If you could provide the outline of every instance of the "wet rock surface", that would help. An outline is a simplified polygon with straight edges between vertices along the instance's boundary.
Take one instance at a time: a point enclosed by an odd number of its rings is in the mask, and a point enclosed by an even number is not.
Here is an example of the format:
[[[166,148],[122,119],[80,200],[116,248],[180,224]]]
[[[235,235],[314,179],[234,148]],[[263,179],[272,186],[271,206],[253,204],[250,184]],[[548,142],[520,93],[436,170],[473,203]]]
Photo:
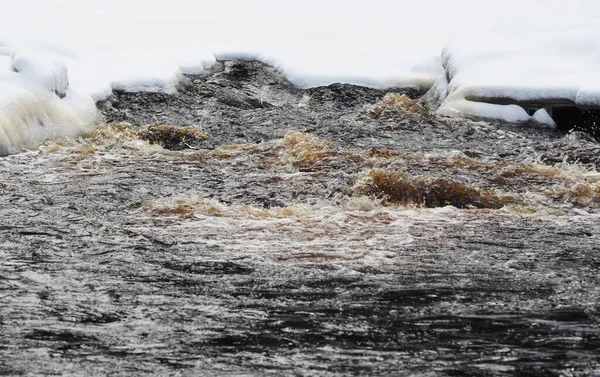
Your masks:
[[[0,158],[0,375],[318,375],[535,376],[600,374],[600,225],[600,175],[597,171],[600,145],[590,138],[544,130],[437,118],[418,104],[418,90],[382,91],[339,84],[305,91],[292,87],[277,69],[253,62],[222,62],[204,77],[188,77],[177,94],[119,93],[100,105],[108,123],[77,140],[50,140],[37,150]],[[187,136],[169,131],[151,140],[145,135],[157,124],[188,126],[206,135],[189,144]]]

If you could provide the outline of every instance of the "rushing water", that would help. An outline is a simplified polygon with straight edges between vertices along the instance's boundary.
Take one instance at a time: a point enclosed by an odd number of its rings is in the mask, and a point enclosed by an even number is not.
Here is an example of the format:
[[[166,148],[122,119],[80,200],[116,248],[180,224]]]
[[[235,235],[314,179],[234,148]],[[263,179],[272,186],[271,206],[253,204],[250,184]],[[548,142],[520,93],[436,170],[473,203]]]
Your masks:
[[[257,63],[224,62],[205,77],[190,77],[175,95],[120,93],[100,106],[108,122],[76,140],[49,140],[38,149],[0,158],[0,375],[304,375],[592,375],[600,373],[599,277],[600,261],[600,203],[599,144],[582,134],[563,135],[553,131],[437,118],[415,101],[418,91],[404,91],[405,96],[345,85],[301,91],[290,86],[276,70]],[[182,132],[170,124],[199,128]],[[147,127],[160,121],[168,126]]]

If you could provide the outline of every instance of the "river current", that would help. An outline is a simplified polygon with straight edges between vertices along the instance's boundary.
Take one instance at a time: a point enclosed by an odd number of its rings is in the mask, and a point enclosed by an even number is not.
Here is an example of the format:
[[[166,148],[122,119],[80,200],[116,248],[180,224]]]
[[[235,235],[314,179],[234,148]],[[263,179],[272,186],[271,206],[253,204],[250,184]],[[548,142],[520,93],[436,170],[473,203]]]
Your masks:
[[[419,99],[423,93],[415,89],[378,90],[342,84],[304,90],[293,87],[277,69],[255,62],[220,61],[208,75],[186,77],[177,93],[118,93],[98,105],[106,121],[77,139],[51,139],[36,149],[0,158],[0,375],[236,375],[334,376],[343,375],[501,376],[505,375],[566,376],[600,375],[600,172],[600,144],[586,134],[436,117]]]

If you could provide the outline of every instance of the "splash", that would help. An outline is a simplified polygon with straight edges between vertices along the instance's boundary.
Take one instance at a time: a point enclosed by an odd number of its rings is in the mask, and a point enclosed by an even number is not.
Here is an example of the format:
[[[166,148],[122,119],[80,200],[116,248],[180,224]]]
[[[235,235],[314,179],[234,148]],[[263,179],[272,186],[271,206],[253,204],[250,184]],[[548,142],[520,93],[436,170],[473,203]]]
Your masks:
[[[330,140],[298,131],[290,131],[283,138],[254,144],[239,144],[225,145],[213,150],[196,149],[174,150],[165,149],[159,140],[149,141],[148,133],[154,129],[166,130],[167,140],[173,141],[173,135],[180,135],[177,143],[186,143],[190,132],[203,142],[211,139],[209,135],[196,128],[191,129],[174,125],[160,125],[134,126],[124,123],[99,126],[76,139],[56,139],[45,143],[40,149],[46,153],[69,155],[82,159],[93,159],[102,154],[109,154],[115,158],[127,158],[132,155],[153,158],[160,158],[175,164],[191,164],[204,170],[209,179],[215,174],[233,170],[259,177],[254,184],[269,190],[282,190],[278,195],[265,192],[274,198],[248,197],[245,209],[247,216],[259,218],[292,217],[298,214],[299,207],[308,203],[290,200],[289,193],[306,192],[314,203],[327,207],[341,208],[351,203],[354,208],[373,209],[379,206],[414,208],[433,208],[450,206],[465,210],[475,209],[496,211],[502,209],[525,215],[564,215],[582,210],[595,212],[600,210],[600,175],[592,168],[580,164],[564,163],[550,165],[537,161],[512,162],[507,160],[493,161],[469,157],[459,153],[421,154],[396,151],[344,147]],[[188,217],[201,213],[206,203],[198,201],[163,207],[161,213]],[[229,215],[218,207],[208,210],[223,217]],[[310,186],[323,187],[323,194]],[[252,200],[260,200],[260,205],[253,205]]]
[[[449,206],[460,208],[483,208],[500,209],[503,205],[501,199],[491,193],[468,184],[464,184],[447,179],[439,178],[418,177],[414,178],[405,173],[391,172],[376,169],[370,171],[367,176],[359,180],[357,184],[352,189],[353,193],[381,198],[385,205],[420,205],[430,208]]]

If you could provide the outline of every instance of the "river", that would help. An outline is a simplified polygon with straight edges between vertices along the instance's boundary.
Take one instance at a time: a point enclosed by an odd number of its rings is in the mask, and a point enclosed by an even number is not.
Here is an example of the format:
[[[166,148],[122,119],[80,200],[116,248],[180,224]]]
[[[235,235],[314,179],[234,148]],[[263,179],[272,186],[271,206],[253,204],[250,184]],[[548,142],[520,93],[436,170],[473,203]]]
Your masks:
[[[107,121],[76,140],[53,139],[36,149],[0,158],[0,375],[182,375],[236,375],[344,376],[348,375],[497,376],[509,375],[564,376],[600,375],[600,172],[600,144],[581,132],[566,134],[547,129],[440,118],[421,105],[419,89],[378,90],[342,84],[304,90],[293,87],[277,69],[255,62],[219,62],[208,75],[185,78],[176,94],[118,93],[98,105]]]

